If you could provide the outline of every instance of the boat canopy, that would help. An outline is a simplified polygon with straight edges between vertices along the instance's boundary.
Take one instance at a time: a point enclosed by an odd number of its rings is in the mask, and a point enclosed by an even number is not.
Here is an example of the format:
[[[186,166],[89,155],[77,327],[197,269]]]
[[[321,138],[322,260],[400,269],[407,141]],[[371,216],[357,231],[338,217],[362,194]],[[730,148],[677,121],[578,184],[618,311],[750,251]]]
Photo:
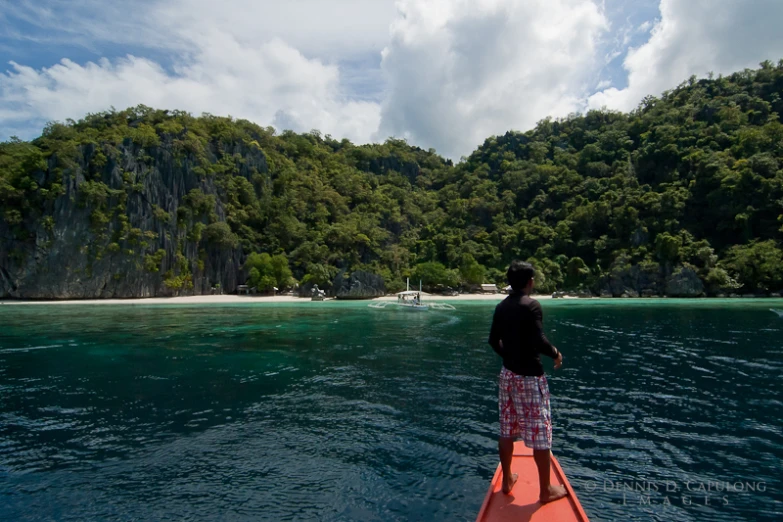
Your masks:
[[[401,292],[400,292],[396,295],[416,295],[422,293],[419,291],[403,291]]]

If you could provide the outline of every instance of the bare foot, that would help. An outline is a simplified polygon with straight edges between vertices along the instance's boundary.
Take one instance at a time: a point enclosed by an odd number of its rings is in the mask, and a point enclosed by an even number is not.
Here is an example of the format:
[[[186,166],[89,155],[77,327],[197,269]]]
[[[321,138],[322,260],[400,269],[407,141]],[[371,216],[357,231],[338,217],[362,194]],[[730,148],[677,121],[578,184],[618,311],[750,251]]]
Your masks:
[[[540,500],[541,504],[548,503],[557,500],[566,496],[567,495],[567,491],[564,486],[558,486],[550,485],[547,493],[540,496]]]
[[[513,488],[514,485],[518,479],[518,474],[514,473],[511,475],[511,479],[510,481],[504,480],[504,484],[503,485],[502,490],[504,494],[509,494]]]

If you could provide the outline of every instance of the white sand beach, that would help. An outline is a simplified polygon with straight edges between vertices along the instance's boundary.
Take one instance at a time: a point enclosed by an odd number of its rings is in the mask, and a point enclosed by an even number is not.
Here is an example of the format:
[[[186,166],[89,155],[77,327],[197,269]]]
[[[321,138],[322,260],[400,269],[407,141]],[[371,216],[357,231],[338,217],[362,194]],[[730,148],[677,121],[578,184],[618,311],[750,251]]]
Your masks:
[[[146,298],[108,299],[70,300],[0,300],[0,305],[108,305],[117,304],[124,305],[187,304],[225,304],[248,303],[297,303],[312,302],[310,298],[302,298],[290,295],[272,296],[223,295],[203,295],[199,296],[166,297]],[[463,294],[455,296],[447,296],[435,295],[422,292],[423,301],[501,301],[506,294]],[[397,299],[396,294],[372,299],[379,301],[393,301]],[[533,296],[537,299],[551,299],[550,295]],[[335,299],[327,297],[327,302]]]

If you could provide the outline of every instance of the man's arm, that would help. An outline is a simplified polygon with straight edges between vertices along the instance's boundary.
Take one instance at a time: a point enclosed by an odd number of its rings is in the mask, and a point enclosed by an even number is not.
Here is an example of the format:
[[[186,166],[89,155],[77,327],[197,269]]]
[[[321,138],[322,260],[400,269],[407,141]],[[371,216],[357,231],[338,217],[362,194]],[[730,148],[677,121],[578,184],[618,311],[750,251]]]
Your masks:
[[[560,356],[559,351],[553,346],[544,333],[543,326],[543,313],[540,305],[537,301],[533,301],[530,306],[530,309],[534,316],[536,329],[535,338],[539,344],[539,353],[546,355],[554,359],[558,359]]]

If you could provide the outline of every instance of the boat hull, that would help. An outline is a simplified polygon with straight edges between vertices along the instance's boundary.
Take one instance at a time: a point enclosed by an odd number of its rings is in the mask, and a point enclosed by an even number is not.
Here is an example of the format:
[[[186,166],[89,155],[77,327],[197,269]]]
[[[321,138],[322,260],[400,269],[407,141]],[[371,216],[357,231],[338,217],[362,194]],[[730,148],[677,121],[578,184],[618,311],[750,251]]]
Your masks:
[[[415,305],[399,304],[398,306],[402,308],[414,310],[419,311],[424,311],[428,310],[428,306],[426,305]]]
[[[533,522],[589,522],[588,518],[557,460],[553,455],[551,459],[550,478],[552,484],[565,486],[569,496],[562,499],[542,505],[539,501],[539,489],[537,468],[533,458],[533,452],[521,442],[515,442],[512,463],[512,472],[518,474],[518,480],[510,494],[506,495],[502,493],[502,468],[498,466],[477,518],[476,522],[526,521]]]

